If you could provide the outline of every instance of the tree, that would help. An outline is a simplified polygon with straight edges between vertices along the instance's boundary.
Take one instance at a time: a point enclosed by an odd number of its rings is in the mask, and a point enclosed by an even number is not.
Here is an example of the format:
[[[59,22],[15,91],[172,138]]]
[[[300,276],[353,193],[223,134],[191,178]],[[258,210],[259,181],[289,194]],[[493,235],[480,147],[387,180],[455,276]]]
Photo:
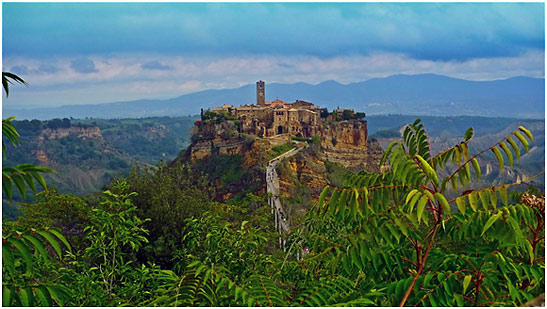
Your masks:
[[[472,168],[477,179],[482,175],[476,158],[487,151],[495,153],[503,151],[511,165],[513,153],[520,160],[520,149],[514,138],[527,150],[534,137],[523,126],[499,142],[475,155],[469,155],[468,144],[474,135],[471,129],[466,132],[462,142],[433,157],[423,125],[418,120],[405,129],[404,141],[391,144],[381,162],[388,162],[390,170],[382,174],[362,172],[348,176],[344,187],[326,187],[319,197],[319,202],[308,214],[304,227],[290,236],[286,244],[286,257],[281,261],[273,259],[271,268],[239,278],[233,276],[226,263],[193,261],[182,276],[172,275],[171,283],[166,285],[163,296],[152,300],[146,305],[229,306],[303,306],[365,305],[370,306],[481,306],[490,305],[513,306],[522,304],[543,292],[545,284],[544,273],[544,198],[539,192],[522,194],[507,192],[513,183],[468,191]],[[303,260],[293,259],[300,254],[306,254]],[[513,149],[510,153],[504,143],[509,143]],[[497,154],[501,170],[504,161]],[[213,232],[215,223],[207,223]]]
[[[138,217],[151,219],[144,225],[150,232],[150,244],[143,247],[146,254],[142,254],[142,259],[156,262],[164,267],[171,267],[173,263],[173,254],[182,244],[182,231],[185,225],[185,220],[191,217],[198,217],[206,211],[211,209],[212,205],[211,199],[214,195],[214,191],[206,177],[192,170],[189,166],[178,163],[170,167],[160,163],[157,168],[139,167],[134,167],[127,178],[128,187],[127,192],[138,192],[137,196],[132,196],[131,199],[138,209]]]
[[[51,248],[59,259],[63,258],[60,241],[70,250],[70,246],[62,234],[54,229],[32,229],[20,231],[4,221],[2,235],[2,258],[3,274],[2,278],[3,294],[2,305],[7,306],[32,306],[38,303],[44,306],[51,306],[54,302],[62,307],[66,295],[64,287],[55,283],[55,276],[50,274],[55,272],[54,262],[52,262],[46,248]],[[35,180],[45,189],[47,188],[45,181],[40,173],[49,173],[54,171],[48,168],[27,164],[21,164],[13,167],[3,166],[2,191],[11,202],[14,183],[24,199],[26,196],[26,188],[27,184],[36,193]],[[10,121],[16,117],[10,117],[2,120],[2,134],[15,146],[20,145],[19,135]],[[2,84],[7,97],[9,93],[9,85],[14,81],[26,85],[23,79],[14,74],[7,72],[2,72]],[[3,155],[6,156],[4,141],[2,139],[2,147]]]
[[[503,152],[512,167],[514,154],[519,161],[521,152],[515,140],[519,141],[527,153],[533,136],[526,128],[521,127],[497,143],[473,156],[469,154],[468,145],[473,136],[473,129],[467,131],[462,142],[434,156],[429,145],[429,140],[422,123],[418,120],[404,130],[404,142],[393,142],[387,149],[381,163],[389,161],[390,171],[381,175],[362,172],[349,178],[346,186],[342,188],[327,187],[322,193],[318,205],[309,213],[307,225],[309,236],[307,245],[317,254],[313,257],[331,265],[331,271],[342,272],[351,279],[359,279],[365,273],[364,283],[377,291],[384,290],[384,297],[375,301],[376,305],[389,306],[402,305],[437,306],[519,305],[536,296],[544,290],[544,257],[539,253],[544,251],[544,197],[538,198],[534,204],[518,198],[514,203],[509,203],[508,188],[514,184],[487,187],[477,190],[465,190],[472,179],[471,168],[475,173],[478,180],[482,174],[476,157],[488,151],[495,153],[501,171],[504,167]],[[449,193],[458,197],[447,199]]]

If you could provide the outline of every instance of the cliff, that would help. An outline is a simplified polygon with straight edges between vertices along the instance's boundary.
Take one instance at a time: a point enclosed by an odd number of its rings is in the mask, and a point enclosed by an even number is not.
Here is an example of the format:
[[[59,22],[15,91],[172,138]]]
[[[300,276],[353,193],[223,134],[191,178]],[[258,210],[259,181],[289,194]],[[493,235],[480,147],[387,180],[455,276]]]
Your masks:
[[[211,181],[217,189],[217,199],[226,200],[239,192],[254,188],[259,192],[263,192],[265,187],[264,171],[268,160],[273,158],[272,149],[280,143],[290,142],[290,136],[280,135],[274,138],[259,138],[238,132],[238,122],[229,120],[219,121],[206,120],[196,122],[193,128],[191,145],[175,161],[181,160],[210,175]],[[318,133],[320,145],[317,141],[301,154],[287,159],[280,166],[281,195],[285,197],[299,195],[301,200],[305,195],[307,201],[311,202],[327,184],[331,183],[328,178],[328,172],[325,164],[336,164],[346,171],[359,171],[364,169],[370,171],[379,171],[378,164],[383,154],[382,150],[377,142],[368,141],[367,123],[363,121],[339,121],[337,122],[323,122]],[[286,141],[281,141],[284,136]],[[227,173],[234,177],[228,177]]]
[[[193,162],[199,161],[213,156],[224,155],[243,154],[252,147],[254,140],[251,136],[237,133],[237,128],[234,122],[228,121],[219,123],[211,122],[205,122],[197,121],[192,129],[192,144],[186,149],[185,156],[186,160]]]
[[[367,121],[342,121],[323,125],[320,130],[321,146],[321,152],[319,155],[322,160],[338,163],[343,166],[356,171],[361,170],[365,170],[373,172],[380,172],[378,165],[383,154],[383,150],[377,142],[368,140]]]
[[[51,140],[56,139],[60,139],[65,137],[72,136],[85,139],[93,139],[103,141],[103,137],[100,130],[98,126],[86,127],[75,126],[71,126],[66,128],[59,128],[53,129],[47,128],[43,129],[41,133],[38,137],[38,141],[42,141],[46,139]]]

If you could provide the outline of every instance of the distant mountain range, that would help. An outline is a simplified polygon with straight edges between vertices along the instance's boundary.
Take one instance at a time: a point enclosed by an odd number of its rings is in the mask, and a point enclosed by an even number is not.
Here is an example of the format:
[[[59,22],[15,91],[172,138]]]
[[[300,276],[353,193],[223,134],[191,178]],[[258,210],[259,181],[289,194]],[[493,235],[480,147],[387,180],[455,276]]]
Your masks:
[[[304,83],[287,84],[271,83],[266,85],[266,100],[273,100],[278,98],[291,103],[297,99],[308,101],[331,110],[335,108],[352,108],[370,115],[379,114],[394,114],[444,116],[467,115],[495,117],[528,118],[543,119],[545,114],[545,83],[543,78],[517,77],[502,80],[484,81],[471,81],[433,74],[405,75],[400,74],[345,85],[334,81],[326,81],[316,85]],[[91,117],[96,118],[133,118],[153,116],[178,116],[199,114],[201,108],[205,109],[224,104],[242,105],[256,103],[255,84],[249,84],[236,89],[207,90],[184,95],[166,100],[141,100],[100,104],[70,105],[52,108],[18,109],[3,107],[3,115],[17,115],[18,119],[46,119],[70,117],[79,118]]]

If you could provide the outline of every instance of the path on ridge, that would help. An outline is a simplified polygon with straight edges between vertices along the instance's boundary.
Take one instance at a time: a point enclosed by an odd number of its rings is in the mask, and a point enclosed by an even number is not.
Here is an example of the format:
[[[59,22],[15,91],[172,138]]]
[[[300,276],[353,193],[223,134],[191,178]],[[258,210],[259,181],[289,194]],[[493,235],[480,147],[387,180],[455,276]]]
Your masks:
[[[267,193],[271,193],[268,203],[272,208],[272,212],[274,215],[274,221],[276,229],[280,231],[287,232],[289,231],[288,219],[285,211],[279,197],[280,190],[279,189],[279,179],[275,169],[277,165],[282,159],[293,156],[300,151],[308,146],[308,144],[304,142],[297,142],[297,147],[290,150],[269,161],[266,172]]]

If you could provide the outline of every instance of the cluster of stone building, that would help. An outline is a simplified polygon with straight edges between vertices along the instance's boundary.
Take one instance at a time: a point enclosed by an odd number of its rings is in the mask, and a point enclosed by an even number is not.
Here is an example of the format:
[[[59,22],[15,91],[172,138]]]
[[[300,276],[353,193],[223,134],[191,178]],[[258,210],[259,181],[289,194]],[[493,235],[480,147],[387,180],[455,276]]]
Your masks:
[[[211,108],[211,112],[222,112],[226,113],[239,121],[241,132],[254,135],[261,137],[269,137],[281,134],[286,134],[297,137],[312,137],[319,132],[321,124],[321,116],[322,112],[327,113],[327,109],[316,106],[312,103],[300,100],[290,103],[277,99],[273,101],[265,101],[265,83],[261,81],[256,82],[257,104],[235,106],[226,104],[220,107]],[[335,110],[334,112],[342,113],[345,110]]]

